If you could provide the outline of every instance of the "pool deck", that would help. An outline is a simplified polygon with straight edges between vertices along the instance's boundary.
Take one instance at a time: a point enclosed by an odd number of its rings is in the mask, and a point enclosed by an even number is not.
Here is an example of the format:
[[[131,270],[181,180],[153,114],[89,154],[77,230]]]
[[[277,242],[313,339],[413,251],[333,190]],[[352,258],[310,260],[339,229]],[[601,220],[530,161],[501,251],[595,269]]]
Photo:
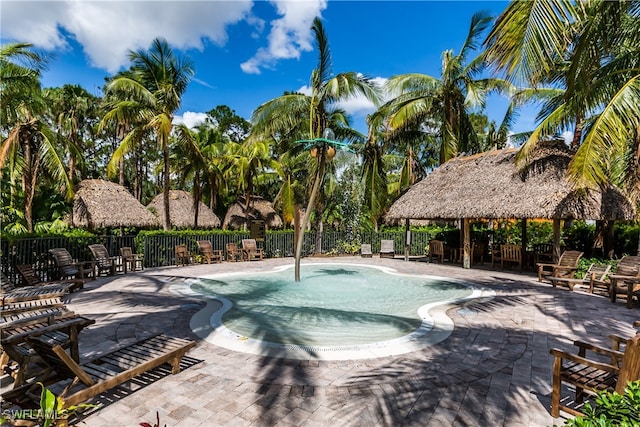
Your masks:
[[[87,359],[158,332],[199,340],[198,344],[188,355],[198,361],[176,375],[162,375],[134,393],[123,391],[113,393],[101,401],[111,401],[77,424],[92,426],[135,426],[142,422],[154,423],[158,411],[161,425],[176,426],[547,426],[564,422],[549,415],[552,359],[548,349],[555,347],[574,352],[572,341],[578,338],[608,346],[607,335],[611,333],[627,336],[633,334],[632,321],[640,319],[640,311],[636,308],[629,310],[622,301],[613,304],[605,297],[539,283],[533,273],[523,274],[485,268],[465,270],[458,266],[375,258],[338,257],[334,258],[306,258],[303,262],[371,264],[389,267],[403,273],[445,276],[459,279],[494,290],[496,297],[485,303],[470,302],[453,306],[447,311],[456,326],[450,337],[428,348],[401,355],[372,359],[336,361],[279,359],[230,351],[197,338],[189,326],[190,319],[206,305],[199,298],[175,296],[169,289],[177,279],[226,272],[259,272],[294,263],[291,258],[250,262],[157,268],[88,282],[84,290],[67,296],[68,308],[97,321],[80,334],[80,353]],[[6,376],[2,380],[3,391],[11,387]]]

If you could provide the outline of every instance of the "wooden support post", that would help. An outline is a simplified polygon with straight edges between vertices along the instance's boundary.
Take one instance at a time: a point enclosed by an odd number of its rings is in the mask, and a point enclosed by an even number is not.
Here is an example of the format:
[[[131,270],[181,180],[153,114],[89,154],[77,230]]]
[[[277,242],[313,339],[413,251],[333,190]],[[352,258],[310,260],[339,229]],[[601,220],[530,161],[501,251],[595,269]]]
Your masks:
[[[410,222],[409,218],[405,218],[405,240],[404,255],[404,259],[405,261],[409,261],[409,254],[411,242],[411,237],[412,239],[410,228]]]
[[[560,243],[561,219],[557,218],[553,218],[553,263],[557,263],[559,260],[561,254],[560,249]]]
[[[528,268],[528,260],[526,254],[528,244],[527,233],[527,219],[523,218],[521,221],[521,267],[524,263],[526,268]]]
[[[464,217],[463,222],[463,241],[464,239],[463,248],[463,268],[469,269],[471,264],[471,247],[470,224],[470,219]]]

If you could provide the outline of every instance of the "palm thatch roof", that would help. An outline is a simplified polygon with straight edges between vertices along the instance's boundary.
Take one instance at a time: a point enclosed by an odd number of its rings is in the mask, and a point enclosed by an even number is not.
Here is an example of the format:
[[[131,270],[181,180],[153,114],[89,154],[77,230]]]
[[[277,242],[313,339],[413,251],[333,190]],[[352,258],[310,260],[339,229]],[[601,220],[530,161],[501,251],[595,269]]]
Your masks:
[[[74,202],[71,216],[69,221],[73,226],[92,229],[99,228],[134,227],[153,227],[158,226],[157,218],[122,186],[115,183],[98,179],[90,179],[80,182],[74,197]]]
[[[283,226],[283,222],[281,218],[274,209],[272,203],[258,196],[251,196],[249,208],[245,212],[246,200],[244,197],[239,197],[229,208],[225,216],[223,223],[223,229],[229,228],[236,229],[242,228],[250,225],[246,221],[257,220],[263,220],[268,228],[279,228]]]
[[[525,170],[519,170],[514,163],[518,149],[511,148],[456,158],[442,165],[421,181],[411,188],[392,205],[386,217],[388,220],[405,219],[458,219],[462,218],[515,219],[537,218],[552,219],[630,220],[636,217],[635,205],[616,188],[610,187],[603,191],[589,190],[576,190],[566,178],[566,171],[572,154],[562,141],[549,141],[540,145],[533,154],[533,160]]]
[[[194,198],[191,193],[181,190],[170,190],[169,195],[169,213],[171,224],[178,228],[195,228],[195,219]],[[202,228],[209,228],[220,227],[221,223],[220,220],[213,211],[202,202],[198,202],[198,222],[197,227]],[[151,202],[148,206],[160,219],[164,210],[164,194],[160,192]]]

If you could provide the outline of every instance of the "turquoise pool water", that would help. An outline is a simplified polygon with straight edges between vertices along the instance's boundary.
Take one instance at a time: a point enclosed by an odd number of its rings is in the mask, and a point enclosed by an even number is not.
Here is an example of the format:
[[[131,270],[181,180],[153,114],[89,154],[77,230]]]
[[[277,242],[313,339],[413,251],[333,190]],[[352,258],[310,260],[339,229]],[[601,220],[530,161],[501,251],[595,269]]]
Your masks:
[[[218,279],[200,279],[190,286],[194,292],[225,298],[233,303],[233,307],[223,315],[222,322],[225,327],[242,336],[275,343],[311,346],[332,346],[368,344],[403,337],[419,328],[423,320],[417,313],[420,307],[430,304],[469,297],[472,292],[470,288],[456,281],[424,276],[412,276],[393,274],[371,267],[342,265],[316,265],[302,267],[301,274],[302,282],[294,282],[292,269],[261,274],[230,276]]]

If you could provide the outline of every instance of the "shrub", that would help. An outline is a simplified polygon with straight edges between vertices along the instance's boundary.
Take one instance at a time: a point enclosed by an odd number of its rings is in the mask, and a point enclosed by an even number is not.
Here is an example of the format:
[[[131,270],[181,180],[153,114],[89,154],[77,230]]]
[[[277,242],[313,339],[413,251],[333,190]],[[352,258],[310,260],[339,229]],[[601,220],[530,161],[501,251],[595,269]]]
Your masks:
[[[606,391],[597,393],[593,407],[588,403],[584,406],[583,411],[584,415],[573,419],[566,420],[564,426],[573,427],[606,427],[610,426],[623,427],[630,427],[640,425],[640,381],[637,381],[628,383],[623,396],[615,392],[611,393]]]

